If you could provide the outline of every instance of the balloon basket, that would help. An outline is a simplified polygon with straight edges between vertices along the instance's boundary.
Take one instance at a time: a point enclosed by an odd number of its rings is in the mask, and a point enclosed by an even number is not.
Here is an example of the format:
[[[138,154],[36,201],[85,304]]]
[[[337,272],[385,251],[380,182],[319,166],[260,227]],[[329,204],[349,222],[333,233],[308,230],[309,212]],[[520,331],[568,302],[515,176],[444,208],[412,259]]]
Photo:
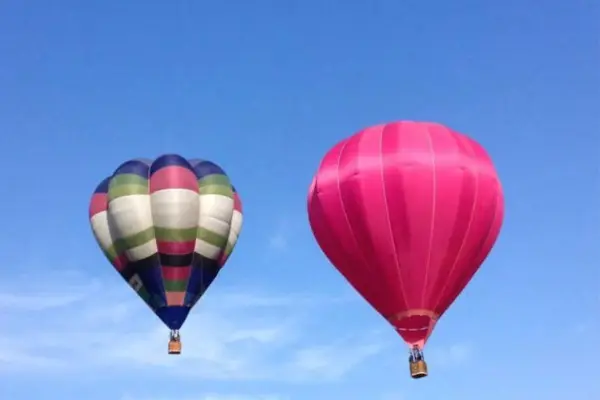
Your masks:
[[[168,354],[175,355],[177,355],[181,354],[181,350],[182,346],[180,341],[178,340],[170,340],[168,346]]]
[[[426,377],[428,375],[428,371],[426,362],[422,360],[419,360],[421,361],[410,362],[410,373],[412,378],[414,379],[418,379]]]

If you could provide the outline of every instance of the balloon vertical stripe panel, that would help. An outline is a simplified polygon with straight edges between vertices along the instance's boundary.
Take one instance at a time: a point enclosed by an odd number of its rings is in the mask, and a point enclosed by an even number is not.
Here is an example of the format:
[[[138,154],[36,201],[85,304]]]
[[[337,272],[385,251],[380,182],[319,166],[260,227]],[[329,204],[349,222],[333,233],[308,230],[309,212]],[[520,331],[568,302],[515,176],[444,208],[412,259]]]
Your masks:
[[[94,235],[104,254],[114,267],[120,271],[124,265],[119,260],[118,255],[114,247],[113,239],[111,234],[107,216],[108,202],[108,187],[110,178],[106,178],[99,184],[95,190],[90,203],[89,212],[89,216]]]
[[[223,170],[217,165],[209,161],[195,160],[192,163],[200,196],[198,228],[195,246],[195,257],[185,300],[186,304],[194,305],[216,278],[220,268],[219,257],[226,247],[232,219],[234,207],[233,192],[230,180]]]
[[[128,262],[124,254],[119,254],[114,245],[114,241],[108,219],[108,189],[110,177],[103,180],[97,187],[93,195],[90,203],[89,216],[92,227],[93,233],[103,252],[106,257],[115,268],[122,274]]]
[[[151,166],[150,175],[150,192],[152,212],[157,241],[157,246],[161,263],[167,302],[167,306],[183,306],[189,278],[195,245],[199,215],[199,199],[195,173],[185,158],[175,155],[166,155],[156,159]]]
[[[132,160],[124,163],[116,169],[109,183],[108,198],[108,218],[115,240],[115,248],[119,254],[124,254],[128,261],[124,277],[136,291],[143,287],[149,294],[151,307],[156,310],[166,305],[166,301],[153,221],[148,179],[150,166],[142,160]]]
[[[222,253],[218,263],[222,266],[226,263],[234,248],[240,234],[243,222],[242,205],[240,197],[234,187],[232,187],[234,198],[234,209],[232,217],[230,230],[228,239],[227,244],[225,249]]]
[[[439,228],[435,230],[435,249],[443,249],[445,253],[439,253],[438,257],[433,258],[432,273],[423,291],[429,307],[440,315],[444,313],[472,278],[491,249],[498,236],[501,226],[503,210],[502,188],[493,168],[491,160],[483,148],[473,140],[463,135],[457,134],[453,136],[454,143],[444,143],[442,139],[449,137],[439,132],[437,142],[438,147],[454,149],[455,153],[462,157],[454,169],[440,166],[437,173],[438,201],[452,206],[455,211],[453,218],[439,207],[435,216],[440,224],[451,226],[443,237],[443,231]],[[449,187],[448,182],[453,180],[462,184]]]
[[[108,190],[110,177],[102,181],[95,190],[90,203],[89,214],[90,221],[93,233],[100,247],[107,258],[123,278],[129,283],[148,306],[153,307],[150,301],[150,295],[134,272],[132,267],[128,263],[127,258],[123,252],[118,252],[115,246],[115,239],[109,223],[108,212]]]
[[[475,213],[471,225],[480,228],[471,228],[470,236],[478,235],[477,229],[482,229],[476,239],[472,238],[473,244],[463,246],[462,255],[473,255],[471,260],[458,259],[452,271],[448,271],[448,282],[442,283],[438,281],[435,289],[437,294],[433,303],[437,310],[444,310],[450,306],[473,277],[478,270],[472,266],[482,264],[487,257],[490,251],[498,237],[504,214],[503,197],[501,187],[494,198],[488,203],[481,205],[487,215],[489,212],[490,216],[486,221],[487,228],[484,223],[477,223],[477,215],[482,215],[483,213],[479,211]],[[465,266],[465,262],[471,262]]]

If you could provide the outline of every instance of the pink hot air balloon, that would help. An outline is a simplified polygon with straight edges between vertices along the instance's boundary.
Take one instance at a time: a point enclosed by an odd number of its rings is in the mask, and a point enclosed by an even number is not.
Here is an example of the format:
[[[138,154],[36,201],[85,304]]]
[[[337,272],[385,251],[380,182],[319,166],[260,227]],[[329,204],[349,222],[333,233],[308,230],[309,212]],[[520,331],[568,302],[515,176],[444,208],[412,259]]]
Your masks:
[[[349,282],[397,331],[411,349],[410,364],[412,377],[419,378],[428,375],[422,350],[437,322],[465,287],[490,252],[500,232],[504,209],[501,185],[489,155],[477,142],[444,126],[435,123],[397,122],[368,128],[336,144],[325,156],[312,183],[308,198],[309,220],[317,242],[331,262]]]

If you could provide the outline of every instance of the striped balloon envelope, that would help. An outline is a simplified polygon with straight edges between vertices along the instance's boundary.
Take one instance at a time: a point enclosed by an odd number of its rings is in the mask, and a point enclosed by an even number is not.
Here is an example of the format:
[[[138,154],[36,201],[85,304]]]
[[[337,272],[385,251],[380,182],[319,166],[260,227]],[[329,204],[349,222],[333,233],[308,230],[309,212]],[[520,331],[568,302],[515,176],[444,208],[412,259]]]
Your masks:
[[[89,208],[89,216],[92,230],[98,244],[113,266],[143,300],[171,331],[169,353],[178,355],[181,351],[179,331],[191,310],[213,282],[230,255],[238,239],[243,222],[241,201],[225,172],[215,163],[203,160],[187,160],[179,155],[167,154],[153,160],[137,159],[124,162],[107,178],[98,185],[92,197]]]

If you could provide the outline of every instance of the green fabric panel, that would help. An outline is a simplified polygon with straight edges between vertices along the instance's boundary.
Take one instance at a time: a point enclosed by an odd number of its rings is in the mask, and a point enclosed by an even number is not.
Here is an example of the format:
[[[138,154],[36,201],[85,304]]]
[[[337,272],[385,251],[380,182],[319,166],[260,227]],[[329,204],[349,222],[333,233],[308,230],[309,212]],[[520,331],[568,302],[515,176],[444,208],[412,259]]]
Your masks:
[[[137,292],[138,295],[148,304],[149,304],[150,296],[148,292],[143,285]]]
[[[119,174],[111,179],[109,186],[132,185],[137,185],[144,186],[148,187],[148,179],[140,176],[136,174]]]
[[[154,227],[156,239],[161,241],[176,242],[187,242],[195,240],[197,233],[197,227],[182,229],[178,229],[166,228]]]
[[[108,249],[102,249],[104,254],[108,260],[112,263],[116,260],[118,256],[113,246],[112,246]]]
[[[231,187],[231,183],[229,179],[226,175],[220,174],[211,174],[213,175],[208,175],[203,177],[202,179],[198,180],[198,184],[200,188],[211,185],[221,185]]]
[[[221,249],[225,247],[227,243],[227,238],[219,235],[205,228],[199,227],[197,230],[197,238],[206,242]]]
[[[188,281],[186,280],[177,280],[173,281],[169,280],[165,280],[164,283],[165,291],[168,292],[185,292],[187,288]]]
[[[209,185],[205,186],[199,187],[200,195],[209,194],[222,195],[231,198],[233,198],[233,192],[230,186],[218,185]]]
[[[227,242],[227,244],[224,250],[224,253],[227,258],[231,253],[233,251],[234,245],[229,242]]]
[[[108,193],[108,200],[111,201],[118,198],[131,195],[148,195],[148,186],[144,186],[136,184],[123,184],[125,185],[111,186]]]
[[[116,240],[113,246],[117,254],[121,254],[123,251],[131,249],[146,243],[150,241],[155,239],[155,229],[156,228],[152,227],[128,237]]]

